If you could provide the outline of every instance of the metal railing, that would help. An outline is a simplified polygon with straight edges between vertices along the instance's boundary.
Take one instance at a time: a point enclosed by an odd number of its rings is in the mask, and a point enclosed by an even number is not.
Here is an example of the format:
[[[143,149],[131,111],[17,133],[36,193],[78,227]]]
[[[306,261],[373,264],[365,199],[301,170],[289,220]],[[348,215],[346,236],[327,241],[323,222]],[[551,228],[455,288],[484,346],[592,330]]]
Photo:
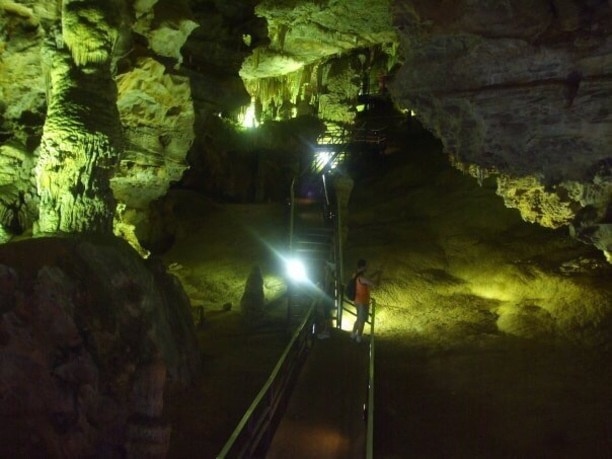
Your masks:
[[[284,413],[284,409],[291,392],[291,388],[314,341],[317,302],[322,297],[314,297],[307,312],[273,371],[217,457],[217,459],[255,457],[262,454],[269,446],[277,424]],[[372,299],[367,322],[370,326],[369,363],[366,402],[364,408],[364,418],[366,422],[366,459],[373,459],[374,425],[374,382],[376,301]],[[344,269],[343,262],[343,250],[341,238],[342,217],[339,205],[336,211],[335,239],[333,245],[332,263],[335,268],[334,298],[336,305],[336,327],[341,328],[343,312],[356,316],[355,308],[347,308],[346,304],[354,306],[354,303],[345,298],[344,293],[345,287],[342,283]],[[295,211],[295,188],[297,177],[291,183],[290,196],[289,249],[291,254],[295,249],[296,216]],[[326,203],[329,207],[329,197],[326,192]]]
[[[374,433],[374,405],[375,371],[375,327],[376,309],[377,303],[373,297],[371,300],[367,323],[370,325],[369,361],[367,388],[367,397],[365,407],[365,419],[367,424],[366,429],[366,459],[373,459]],[[355,306],[355,304],[344,297],[342,293],[342,310],[356,317],[357,313],[351,308],[347,308],[344,304]],[[346,287],[343,284],[342,291],[343,293]]]
[[[290,187],[290,200],[289,207],[290,205],[289,228],[289,239],[288,243],[289,247],[289,252],[292,253],[294,242],[294,237],[295,215],[295,185],[296,179],[295,176],[292,180]]]
[[[283,409],[291,392],[290,389],[296,378],[303,362],[313,344],[313,333],[315,320],[316,298],[312,302],[304,319],[293,335],[291,340],[271,374],[217,457],[217,459],[233,458],[248,458],[256,456],[258,451],[264,450],[268,447],[274,432],[276,422],[283,413]]]
[[[376,306],[376,300],[372,298],[370,318],[370,324],[371,330],[369,351],[370,353],[369,361],[368,380],[367,416],[366,449],[366,459],[371,459],[375,456],[373,454],[374,438],[374,384],[375,368],[374,364],[375,360],[375,332],[374,328],[375,324]]]

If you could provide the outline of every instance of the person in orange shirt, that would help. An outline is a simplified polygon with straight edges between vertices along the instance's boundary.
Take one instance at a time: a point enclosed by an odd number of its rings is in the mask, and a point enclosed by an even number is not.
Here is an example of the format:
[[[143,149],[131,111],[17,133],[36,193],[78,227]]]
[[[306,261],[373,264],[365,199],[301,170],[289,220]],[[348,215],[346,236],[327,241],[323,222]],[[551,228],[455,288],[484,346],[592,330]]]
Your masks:
[[[376,282],[364,276],[367,269],[367,263],[365,259],[360,259],[357,264],[357,270],[354,275],[356,278],[356,293],[354,303],[357,310],[357,318],[352,329],[351,338],[356,340],[359,344],[362,340],[364,326],[368,318],[370,301],[370,289],[376,286],[380,279],[381,270],[374,273],[378,281]]]

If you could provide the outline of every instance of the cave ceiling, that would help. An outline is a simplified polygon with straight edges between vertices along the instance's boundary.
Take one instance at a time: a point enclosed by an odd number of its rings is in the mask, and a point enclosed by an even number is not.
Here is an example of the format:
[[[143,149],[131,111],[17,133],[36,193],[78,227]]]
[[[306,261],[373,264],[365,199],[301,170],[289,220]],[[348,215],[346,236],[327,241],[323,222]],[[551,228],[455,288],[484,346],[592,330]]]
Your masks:
[[[114,221],[124,238],[135,238],[134,227],[146,220],[148,204],[164,195],[172,184],[178,182],[197,157],[209,175],[205,179],[229,188],[240,179],[228,171],[228,153],[222,145],[231,143],[232,128],[225,122],[239,115],[253,100],[260,104],[261,121],[287,121],[302,114],[316,115],[328,125],[349,125],[354,121],[358,96],[366,77],[374,89],[379,78],[388,78],[390,94],[397,108],[413,112],[423,126],[440,139],[452,164],[479,181],[492,175],[497,181],[497,193],[527,221],[554,228],[568,227],[574,236],[609,253],[612,248],[612,105],[612,2],[604,0],[570,0],[494,2],[483,0],[458,1],[326,0],[137,0],[112,0],[102,7],[92,0],[24,1],[0,1],[0,124],[0,236],[3,241],[37,227],[41,210],[47,203],[44,187],[52,188],[45,173],[68,163],[46,159],[54,141],[51,127],[64,129],[63,139],[108,146],[112,154],[104,156],[105,166],[90,171],[107,181],[119,206]],[[100,82],[100,102],[94,103],[96,91],[69,90],[58,100],[58,75],[68,75],[76,89]],[[85,197],[90,179],[77,175],[69,180],[82,182],[55,186]],[[53,119],[52,106],[62,99],[73,119],[68,127]],[[122,130],[120,142],[108,125],[117,122]],[[78,149],[64,149],[75,161],[83,156]],[[106,110],[107,102],[116,98],[117,110]],[[43,59],[51,42],[55,57]],[[116,89],[105,89],[112,80]]]

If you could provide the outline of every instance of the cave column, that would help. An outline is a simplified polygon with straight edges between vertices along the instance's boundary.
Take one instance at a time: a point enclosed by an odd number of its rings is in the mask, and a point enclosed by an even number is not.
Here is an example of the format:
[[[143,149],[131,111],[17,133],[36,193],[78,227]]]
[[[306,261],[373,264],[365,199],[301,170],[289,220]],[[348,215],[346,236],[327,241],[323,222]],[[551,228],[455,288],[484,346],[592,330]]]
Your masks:
[[[63,4],[61,30],[51,33],[42,51],[42,56],[48,77],[47,97],[48,101],[47,116],[44,127],[39,160],[36,169],[36,185],[40,197],[39,220],[34,232],[43,234],[56,233],[96,232],[111,234],[115,204],[109,181],[119,153],[121,142],[121,127],[117,104],[117,89],[111,73],[111,56],[117,31],[111,26],[112,7],[108,5],[101,6],[93,0],[65,0]]]

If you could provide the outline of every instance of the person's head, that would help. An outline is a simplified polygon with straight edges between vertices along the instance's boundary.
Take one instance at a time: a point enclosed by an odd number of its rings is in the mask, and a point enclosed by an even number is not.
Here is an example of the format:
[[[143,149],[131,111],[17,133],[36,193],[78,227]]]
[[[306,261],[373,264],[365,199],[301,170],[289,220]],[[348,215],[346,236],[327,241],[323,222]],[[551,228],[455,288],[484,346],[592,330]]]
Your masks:
[[[367,266],[367,261],[364,259],[359,259],[357,263],[357,270],[358,272],[362,272],[366,270]]]

